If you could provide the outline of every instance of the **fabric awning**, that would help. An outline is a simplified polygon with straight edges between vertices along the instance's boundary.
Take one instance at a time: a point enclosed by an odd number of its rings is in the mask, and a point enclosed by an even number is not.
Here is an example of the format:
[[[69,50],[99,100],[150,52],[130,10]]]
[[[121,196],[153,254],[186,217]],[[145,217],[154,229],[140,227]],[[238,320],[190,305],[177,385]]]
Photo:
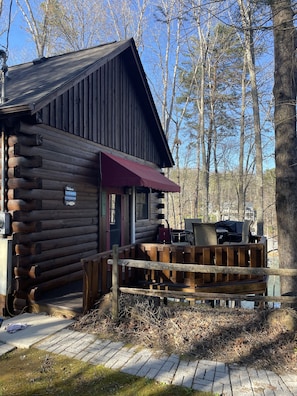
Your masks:
[[[159,191],[170,192],[180,192],[180,187],[176,184],[161,174],[158,170],[146,165],[145,165],[107,153],[101,153],[101,163],[102,185],[104,187],[124,187],[141,186],[151,188]]]

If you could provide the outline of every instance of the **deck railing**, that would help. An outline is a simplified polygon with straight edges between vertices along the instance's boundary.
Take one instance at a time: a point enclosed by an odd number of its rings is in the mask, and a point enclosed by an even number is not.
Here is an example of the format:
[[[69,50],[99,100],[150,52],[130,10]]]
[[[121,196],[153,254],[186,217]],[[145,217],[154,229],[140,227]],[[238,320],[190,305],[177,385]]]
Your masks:
[[[83,312],[87,311],[91,308],[101,295],[109,293],[112,286],[112,266],[108,264],[108,259],[113,258],[113,251],[110,250],[82,259],[83,273]],[[128,245],[119,248],[118,250],[119,258],[136,258],[136,245]],[[134,271],[127,268],[119,272],[119,285],[128,285],[132,280],[134,276]]]
[[[197,295],[201,293],[205,297],[211,293],[219,293],[222,297],[222,293],[241,294],[246,295],[251,293],[264,294],[266,290],[266,275],[257,273],[257,269],[266,268],[267,264],[266,239],[257,243],[242,245],[236,244],[232,245],[196,246],[185,246],[158,244],[141,244],[125,246],[118,249],[119,268],[117,276],[118,286],[126,289],[137,286],[138,290],[143,290],[145,294],[156,295],[171,295],[183,293],[191,293],[193,299],[193,292]],[[100,295],[108,293],[112,286],[112,262],[114,255],[112,250],[82,260],[84,276],[83,305],[84,313],[91,308]],[[244,272],[244,269],[254,269],[254,272]]]

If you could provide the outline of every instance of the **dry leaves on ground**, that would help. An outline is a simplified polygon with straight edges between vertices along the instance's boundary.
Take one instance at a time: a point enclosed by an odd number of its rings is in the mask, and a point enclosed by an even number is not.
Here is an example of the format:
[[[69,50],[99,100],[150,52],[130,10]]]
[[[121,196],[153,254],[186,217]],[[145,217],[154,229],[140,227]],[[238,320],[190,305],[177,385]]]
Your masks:
[[[288,326],[280,320],[271,321],[267,320],[272,311],[271,309],[253,309],[212,307],[207,304],[198,304],[191,306],[184,303],[171,303],[159,306],[155,304],[149,298],[122,295],[120,303],[120,319],[116,324],[112,319],[110,311],[109,296],[105,296],[92,311],[78,319],[73,325],[73,329],[96,334],[100,337],[105,337],[162,351],[196,359],[216,360],[227,363],[234,363],[246,366],[270,370],[278,373],[289,372],[297,372],[297,338],[294,330],[288,330]],[[296,313],[292,310],[286,310],[287,314],[296,321]]]

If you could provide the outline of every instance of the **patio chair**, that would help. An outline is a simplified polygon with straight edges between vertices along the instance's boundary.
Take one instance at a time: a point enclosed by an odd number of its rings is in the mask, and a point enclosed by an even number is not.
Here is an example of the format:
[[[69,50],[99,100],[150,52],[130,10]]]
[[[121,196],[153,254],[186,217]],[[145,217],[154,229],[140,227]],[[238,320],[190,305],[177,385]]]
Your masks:
[[[252,220],[244,220],[244,222],[242,228],[242,238],[240,243],[245,244],[249,243],[250,239],[250,227],[252,223]]]
[[[195,223],[201,223],[201,219],[197,218],[184,218],[185,230],[190,231],[188,232],[193,232],[193,228],[192,224]]]
[[[238,242],[234,242],[232,241],[228,242],[224,242],[224,244],[248,244],[250,241],[250,227],[253,221],[251,220],[244,220],[242,227],[241,236],[241,240]]]
[[[218,244],[217,240],[216,225],[212,223],[192,223],[193,230],[194,236],[194,245],[199,246],[216,245]]]

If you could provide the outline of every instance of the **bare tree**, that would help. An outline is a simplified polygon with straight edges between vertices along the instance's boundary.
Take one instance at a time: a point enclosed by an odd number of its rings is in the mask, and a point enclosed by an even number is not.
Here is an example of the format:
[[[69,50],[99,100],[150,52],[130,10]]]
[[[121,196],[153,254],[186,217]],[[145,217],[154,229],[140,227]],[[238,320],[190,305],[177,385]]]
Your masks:
[[[245,54],[251,83],[252,106],[253,110],[254,127],[256,162],[256,202],[255,206],[257,211],[257,232],[259,235],[263,235],[263,168],[261,134],[261,129],[258,88],[256,76],[255,53],[255,47],[253,34],[251,2],[248,0],[245,5],[244,0],[238,0],[244,33]]]
[[[106,27],[107,15],[106,10],[103,3],[95,0],[90,0],[87,2],[80,0],[66,0],[62,1],[57,1],[56,7],[51,19],[51,36],[52,42],[50,52],[53,53],[58,53],[71,51],[75,51],[97,45],[105,41],[107,31]]]
[[[52,11],[54,6],[55,8],[56,0],[46,0],[42,2],[33,0],[15,0],[20,9],[26,22],[28,31],[29,31],[35,44],[38,57],[44,57],[49,38],[50,15]]]
[[[276,204],[279,250],[279,264],[280,268],[296,268],[297,258],[296,220],[297,210],[297,196],[296,192],[297,178],[297,149],[296,126],[296,31],[293,21],[294,13],[292,7],[292,1],[288,0],[271,0],[270,2],[273,18],[274,44],[275,74],[274,88],[275,108],[274,118],[275,124],[275,141],[276,179]],[[297,286],[297,277],[281,277],[281,294],[296,294]]]
[[[133,37],[140,53],[142,52],[144,44],[143,41],[143,35],[147,25],[147,18],[146,13],[151,0],[126,0],[116,1],[106,0],[106,11],[108,16],[109,26],[109,31],[113,32],[114,39],[121,40]]]

